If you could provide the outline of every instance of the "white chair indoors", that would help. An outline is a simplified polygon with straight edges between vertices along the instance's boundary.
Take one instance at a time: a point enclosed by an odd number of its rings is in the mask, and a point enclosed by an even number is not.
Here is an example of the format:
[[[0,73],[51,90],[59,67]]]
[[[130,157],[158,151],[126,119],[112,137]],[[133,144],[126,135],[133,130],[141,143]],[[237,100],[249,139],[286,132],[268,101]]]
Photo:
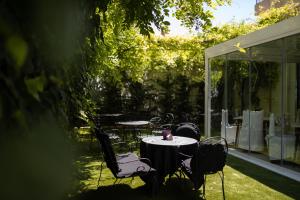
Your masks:
[[[222,113],[221,130],[221,137],[225,138],[226,139],[228,144],[234,144],[235,142],[236,136],[237,126],[231,126],[228,122],[228,110],[226,110],[222,109]]]
[[[270,114],[269,123],[269,133],[266,137],[267,147],[268,145],[269,160],[280,160],[281,158],[281,138],[282,140],[282,159],[291,161],[294,160],[295,152],[295,145],[296,139],[295,135],[287,134],[281,135],[280,126],[279,129],[275,127],[275,122],[273,113]]]
[[[238,142],[238,147],[242,149],[259,152],[263,151],[264,147],[263,128],[263,123],[264,111],[252,111],[246,110],[244,111],[243,112],[243,117],[242,126],[239,133]],[[250,132],[250,136],[249,138],[249,134]],[[250,121],[249,119],[250,116]]]

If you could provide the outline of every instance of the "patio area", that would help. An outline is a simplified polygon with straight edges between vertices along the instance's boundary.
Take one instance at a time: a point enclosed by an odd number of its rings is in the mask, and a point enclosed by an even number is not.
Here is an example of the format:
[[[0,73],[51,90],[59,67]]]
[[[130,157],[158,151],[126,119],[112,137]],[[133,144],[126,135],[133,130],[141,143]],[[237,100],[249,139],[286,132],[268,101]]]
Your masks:
[[[0,187],[0,200],[38,200],[159,199],[163,200],[172,199],[238,199],[300,199],[300,3],[288,1],[278,6],[272,5],[260,15],[254,16],[255,6],[259,1],[229,0],[154,0],[118,0],[114,1],[84,0],[36,1],[0,0],[0,159],[0,176],[3,181]],[[124,142],[121,148],[113,149],[114,142]],[[237,21],[228,19],[238,14]]]
[[[193,186],[190,180],[186,178],[179,179],[175,176],[166,179],[164,184],[160,188],[159,193],[153,198],[147,193],[144,182],[138,177],[131,181],[132,178],[122,179],[120,183],[113,185],[115,180],[112,174],[108,168],[104,169],[102,176],[101,186],[97,189],[97,184],[99,173],[101,159],[99,145],[95,139],[89,149],[85,142],[80,142],[82,149],[75,162],[78,169],[77,177],[78,179],[76,187],[77,193],[69,194],[69,200],[82,199],[87,199],[91,200],[96,199],[135,199],[187,199],[202,199],[202,188],[196,191],[192,190]],[[300,199],[299,183],[287,178],[245,161],[239,159],[232,156],[228,156],[226,166],[224,167],[225,181],[225,193],[227,199]],[[206,199],[222,199],[221,181],[218,174],[207,176],[206,191]]]

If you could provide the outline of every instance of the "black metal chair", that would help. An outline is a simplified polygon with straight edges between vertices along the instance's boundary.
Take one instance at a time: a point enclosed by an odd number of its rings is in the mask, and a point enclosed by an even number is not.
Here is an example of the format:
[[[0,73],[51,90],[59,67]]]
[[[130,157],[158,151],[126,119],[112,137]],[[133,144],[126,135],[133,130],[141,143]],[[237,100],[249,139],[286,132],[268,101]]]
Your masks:
[[[110,140],[109,136],[100,129],[95,129],[96,136],[99,141],[101,145],[104,158],[104,160],[101,164],[99,177],[98,182],[98,187],[99,185],[102,173],[104,161],[112,173],[116,179],[114,184],[120,179],[124,178],[140,176],[143,181],[147,184],[151,186],[152,190],[152,194],[156,193],[158,188],[156,170],[151,167],[151,161],[146,158],[140,158],[134,153],[130,152],[122,154],[115,154]]]
[[[190,179],[193,183],[195,189],[199,189],[203,183],[203,195],[205,198],[205,193],[206,175],[218,173],[221,179],[222,185],[223,199],[225,199],[224,182],[224,177],[223,168],[225,165],[228,151],[228,147],[226,139],[219,137],[212,137],[200,142],[197,150],[193,156],[185,155],[181,155],[186,157],[186,159],[182,161],[181,169]]]
[[[177,125],[176,126],[173,135],[178,136],[188,137],[196,139],[198,142],[200,139],[200,131],[198,127],[194,124],[189,122],[184,122],[186,123],[181,123]]]
[[[163,120],[159,117],[154,117],[150,119],[150,123],[152,131],[152,135],[162,135],[163,130],[167,129],[171,130],[174,129],[174,125],[170,123],[164,124],[164,120]],[[172,117],[171,113],[168,113],[170,117],[171,115]]]
[[[162,131],[161,127],[160,129],[161,123],[161,118],[159,117],[153,117],[149,120],[150,122],[150,126],[152,135],[161,135]]]

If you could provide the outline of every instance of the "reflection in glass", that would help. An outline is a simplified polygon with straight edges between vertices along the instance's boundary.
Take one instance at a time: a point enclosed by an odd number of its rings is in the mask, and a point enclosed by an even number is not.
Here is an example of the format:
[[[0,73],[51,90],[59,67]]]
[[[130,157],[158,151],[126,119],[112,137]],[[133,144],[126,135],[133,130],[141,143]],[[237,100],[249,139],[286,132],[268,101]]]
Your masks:
[[[259,111],[263,113],[263,116],[255,119],[254,123],[260,124],[260,129],[254,132],[252,129],[250,134],[256,134],[255,140],[257,137],[261,137],[262,141],[262,146],[260,152],[266,155],[271,160],[281,160],[281,125],[277,122],[281,117],[282,91],[281,90],[281,72],[282,52],[283,40],[276,40],[271,42],[265,43],[251,48],[252,55],[251,74],[250,72],[251,80],[251,111]]]
[[[287,161],[291,161],[300,164],[300,151],[299,147],[300,127],[300,98],[299,100],[300,92],[300,34],[294,36],[286,38],[285,42],[286,46],[286,55],[287,59],[284,76],[284,82],[283,87],[284,91],[283,95],[284,103],[284,114],[283,116],[285,140],[283,146],[283,159]]]
[[[300,164],[300,34],[289,37],[276,40],[248,48],[245,53],[238,51],[210,59],[211,101],[211,116],[210,123],[212,136],[219,135],[226,138],[233,147],[251,152],[259,152],[260,154],[251,154],[266,160],[283,164],[290,163],[295,163]]]
[[[226,66],[226,61],[225,56],[221,56],[219,57],[215,57],[215,58],[211,60],[211,135],[214,136],[220,136],[221,112],[224,105],[224,88],[225,90],[224,74]]]
[[[226,84],[227,86],[227,103],[228,117],[228,121],[232,128],[227,132],[230,136],[235,129],[235,137],[234,144],[238,144],[239,134],[242,124],[247,127],[247,123],[242,123],[243,119],[242,115],[243,111],[249,109],[249,86],[250,82],[249,75],[249,68],[250,64],[249,60],[248,53],[236,52],[228,54],[227,59],[228,57],[227,78]],[[245,148],[248,149],[248,147]]]

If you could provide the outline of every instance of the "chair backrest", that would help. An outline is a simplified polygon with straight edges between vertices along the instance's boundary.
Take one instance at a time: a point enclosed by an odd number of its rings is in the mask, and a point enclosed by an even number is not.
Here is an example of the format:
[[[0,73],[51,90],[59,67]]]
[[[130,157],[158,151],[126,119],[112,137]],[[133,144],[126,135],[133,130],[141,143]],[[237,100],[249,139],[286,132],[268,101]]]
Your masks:
[[[174,115],[171,113],[166,113],[164,116],[164,118],[162,120],[164,124],[172,124],[174,120]]]
[[[149,120],[152,126],[155,127],[155,128],[160,126],[161,122],[162,119],[159,117],[153,117]]]
[[[242,122],[242,127],[244,128],[248,128],[249,127],[249,123],[250,119],[249,121],[250,115],[249,110],[245,110],[243,111]]]
[[[274,113],[270,113],[269,122],[269,128],[268,132],[269,136],[271,136],[275,135],[275,120]]]
[[[225,137],[226,127],[228,124],[228,110],[226,110],[222,109],[222,114],[221,129],[221,136],[224,137]]]
[[[186,123],[182,123],[178,124],[176,129],[174,133],[172,133],[176,136],[181,136],[186,137],[193,138],[199,141],[200,139],[200,131],[198,127],[194,124],[189,122],[184,122]]]
[[[192,171],[198,171],[198,172],[206,174],[215,173],[219,171],[222,171],[226,163],[226,161],[228,150],[227,140],[221,137],[211,137],[199,143],[198,152],[197,150],[196,156],[193,157],[191,163]]]
[[[252,131],[255,132],[262,132],[263,130],[263,125],[264,111],[262,110],[260,111],[251,111],[250,114],[250,121],[251,133]]]
[[[254,111],[244,110],[243,113],[243,117],[242,128],[248,129],[249,127],[249,122],[250,124],[251,131],[256,132],[262,131],[263,129],[263,122],[264,112],[263,110],[259,111]]]
[[[100,143],[102,148],[102,151],[104,155],[104,159],[107,165],[107,166],[115,176],[116,176],[119,171],[119,169],[114,151],[113,150],[111,142],[108,135],[101,130],[100,129],[96,129],[95,132],[96,132],[96,136]]]
[[[224,126],[225,128],[228,124],[228,110],[226,110],[222,109],[222,122],[221,120],[222,128]]]

